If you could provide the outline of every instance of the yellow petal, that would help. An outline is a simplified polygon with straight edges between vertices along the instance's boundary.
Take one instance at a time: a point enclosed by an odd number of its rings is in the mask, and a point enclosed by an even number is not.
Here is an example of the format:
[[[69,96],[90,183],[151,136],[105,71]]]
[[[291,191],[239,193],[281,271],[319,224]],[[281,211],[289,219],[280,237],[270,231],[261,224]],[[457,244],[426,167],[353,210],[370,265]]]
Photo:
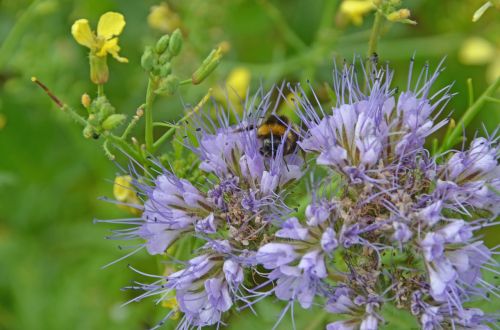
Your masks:
[[[239,67],[232,70],[229,75],[226,81],[226,84],[230,98],[234,94],[236,100],[245,99],[250,82],[251,78],[251,73],[247,68],[243,67]]]
[[[94,35],[91,30],[87,19],[79,19],[72,25],[71,32],[75,40],[80,44],[89,48],[93,48],[96,44]]]
[[[130,198],[131,194],[135,196],[134,191],[133,192],[131,181],[132,183],[132,177],[128,175],[124,175],[126,176],[117,176],[115,179],[113,188],[113,192],[114,196],[118,201],[123,202],[127,201]]]
[[[117,176],[114,181],[113,192],[116,200],[120,202],[125,203],[137,205],[142,205],[139,199],[135,193],[132,183],[132,177],[127,175],[125,176]],[[118,208],[119,207],[135,215],[139,215],[141,212],[138,208],[131,206],[126,205],[118,204]]]
[[[110,54],[118,61],[122,63],[128,63],[128,58],[123,57],[119,56],[118,52],[116,50],[116,52],[114,51],[110,51]]]
[[[112,38],[105,42],[104,43],[100,50],[96,53],[96,55],[101,57],[110,54],[116,59],[120,62],[124,63],[128,63],[128,59],[123,57],[120,57],[118,53],[120,49],[118,45],[118,38]]]
[[[102,37],[107,40],[112,38],[121,34],[126,23],[123,15],[119,13],[113,12],[107,12],[101,16],[98,23],[97,32],[98,36]]]
[[[340,8],[340,12],[348,16],[357,16],[366,14],[372,10],[373,8],[374,10],[373,2],[368,0],[362,0],[358,1],[352,0],[344,0],[341,4]]]

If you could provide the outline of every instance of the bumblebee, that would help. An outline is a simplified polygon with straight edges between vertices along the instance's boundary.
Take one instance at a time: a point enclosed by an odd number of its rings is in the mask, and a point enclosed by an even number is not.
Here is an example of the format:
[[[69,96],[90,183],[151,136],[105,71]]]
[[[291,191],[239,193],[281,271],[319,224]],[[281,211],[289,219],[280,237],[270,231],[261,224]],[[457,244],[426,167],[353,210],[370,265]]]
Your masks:
[[[260,149],[261,154],[266,157],[274,157],[276,154],[280,145],[283,140],[283,156],[296,151],[298,138],[295,128],[288,117],[281,115],[272,115],[267,118],[257,128],[257,136],[262,142],[262,146]],[[282,137],[286,134],[286,138]]]

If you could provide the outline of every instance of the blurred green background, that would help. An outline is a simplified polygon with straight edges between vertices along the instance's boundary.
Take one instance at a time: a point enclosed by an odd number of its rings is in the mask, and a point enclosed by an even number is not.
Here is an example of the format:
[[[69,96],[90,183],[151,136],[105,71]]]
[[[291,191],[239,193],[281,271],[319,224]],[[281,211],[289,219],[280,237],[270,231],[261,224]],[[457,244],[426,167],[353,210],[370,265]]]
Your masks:
[[[185,37],[184,49],[176,63],[176,73],[187,78],[211,49],[224,42],[231,47],[215,74],[199,86],[182,88],[178,96],[160,100],[155,107],[157,119],[172,120],[180,117],[184,104],[196,104],[210,86],[221,85],[234,68],[245,68],[251,72],[251,89],[285,79],[292,81],[310,80],[320,91],[323,82],[331,82],[332,58],[352,58],[353,54],[365,55],[374,13],[369,13],[360,25],[356,25],[338,10],[341,1],[329,0],[320,1],[276,0],[271,1],[217,0],[169,1],[170,14],[163,7],[148,24],[151,7],[160,5],[161,1],[61,0],[0,0],[0,329],[139,329],[151,327],[165,312],[151,301],[119,307],[136,293],[119,291],[139,276],[125,267],[128,262],[144,270],[155,270],[155,261],[142,253],[102,271],[100,267],[124,254],[114,242],[105,240],[109,226],[92,224],[93,217],[110,218],[128,215],[114,206],[98,200],[99,196],[112,196],[112,183],[117,167],[105,158],[99,143],[82,138],[81,128],[69,120],[29,79],[35,75],[68,104],[78,108],[82,92],[95,93],[94,88],[88,79],[87,50],[76,43],[69,32],[72,24],[77,18],[88,18],[94,28],[100,15],[109,10],[122,12],[128,23],[120,39],[121,55],[130,58],[128,65],[109,60],[111,75],[105,91],[118,110],[131,116],[143,100],[147,78],[139,64],[143,49],[171,27],[180,25]],[[458,93],[449,106],[457,119],[467,107],[466,78],[472,78],[476,97],[487,87],[500,57],[499,12],[491,8],[476,24],[471,21],[472,14],[484,1],[431,0],[404,1],[404,6],[411,10],[416,26],[392,23],[385,23],[378,53],[382,61],[389,61],[396,70],[395,85],[405,86],[409,59],[415,51],[418,66],[429,60],[432,68],[446,55],[446,68],[434,89],[455,82],[453,91]],[[500,113],[494,104],[487,104],[469,128],[469,133],[481,128],[482,121],[490,131],[499,125]],[[261,322],[272,325],[279,310],[265,310]],[[298,329],[323,328],[322,322],[303,320]],[[253,326],[240,316],[240,329]],[[499,238],[490,238],[492,244]]]

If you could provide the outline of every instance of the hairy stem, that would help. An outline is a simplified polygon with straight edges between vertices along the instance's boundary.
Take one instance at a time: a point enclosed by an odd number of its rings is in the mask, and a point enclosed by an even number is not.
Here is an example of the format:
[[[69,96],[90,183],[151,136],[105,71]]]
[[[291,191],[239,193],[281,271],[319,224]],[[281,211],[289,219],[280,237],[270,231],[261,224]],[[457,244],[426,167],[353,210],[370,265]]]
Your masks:
[[[377,11],[375,15],[375,18],[371,33],[370,40],[369,38],[368,51],[367,56],[368,58],[377,52],[378,40],[380,36],[381,29],[383,20],[383,16],[381,12]]]
[[[98,84],[97,87],[97,93],[98,97],[100,97],[104,96],[104,85],[102,84]]]

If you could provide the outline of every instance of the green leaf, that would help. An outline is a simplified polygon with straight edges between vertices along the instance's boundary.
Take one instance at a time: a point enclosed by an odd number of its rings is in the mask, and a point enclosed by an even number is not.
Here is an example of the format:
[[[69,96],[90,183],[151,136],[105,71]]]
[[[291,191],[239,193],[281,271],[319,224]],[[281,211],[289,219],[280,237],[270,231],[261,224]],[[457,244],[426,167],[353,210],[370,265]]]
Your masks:
[[[417,329],[421,329],[415,317],[408,312],[408,311],[396,308],[393,304],[384,304],[382,308],[381,314],[386,322],[383,326],[382,324],[379,329],[384,330],[397,330],[404,329],[408,330]]]

